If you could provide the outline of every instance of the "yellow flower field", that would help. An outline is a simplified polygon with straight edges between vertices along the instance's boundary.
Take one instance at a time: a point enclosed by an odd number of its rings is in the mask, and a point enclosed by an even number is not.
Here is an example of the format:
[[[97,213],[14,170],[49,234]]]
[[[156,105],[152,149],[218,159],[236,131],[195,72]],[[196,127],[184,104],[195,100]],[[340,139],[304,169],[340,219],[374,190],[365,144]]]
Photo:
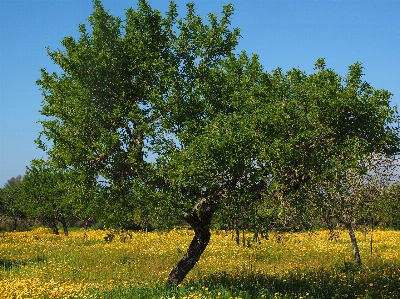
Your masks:
[[[272,298],[295,298],[295,285],[289,287],[294,291],[283,293],[276,290],[283,287],[287,288],[295,279],[314,288],[332,282],[332,287],[360,293],[349,296],[364,298],[378,298],[370,294],[382,294],[381,298],[395,298],[395,292],[400,292],[400,258],[400,231],[373,231],[372,256],[370,252],[370,232],[364,237],[363,232],[357,232],[363,263],[363,270],[356,269],[352,263],[352,248],[346,231],[335,231],[336,237],[329,241],[329,231],[297,233],[276,235],[272,234],[254,243],[252,234],[246,233],[246,247],[236,246],[231,231],[214,231],[209,245],[196,267],[191,271],[183,284],[182,288],[198,283],[202,287],[196,288],[190,287],[180,292],[180,298],[227,298],[223,292],[217,290],[213,285],[222,285],[226,280],[251,284],[256,283],[265,288],[275,287]],[[101,294],[117,289],[140,287],[156,288],[163,284],[172,268],[184,253],[192,237],[192,231],[184,229],[165,232],[134,232],[116,236],[110,240],[108,231],[100,230],[88,231],[87,239],[82,241],[83,230],[73,231],[68,237],[52,235],[49,229],[40,228],[29,232],[0,233],[0,298],[100,298]],[[376,281],[377,277],[383,277],[384,281]]]

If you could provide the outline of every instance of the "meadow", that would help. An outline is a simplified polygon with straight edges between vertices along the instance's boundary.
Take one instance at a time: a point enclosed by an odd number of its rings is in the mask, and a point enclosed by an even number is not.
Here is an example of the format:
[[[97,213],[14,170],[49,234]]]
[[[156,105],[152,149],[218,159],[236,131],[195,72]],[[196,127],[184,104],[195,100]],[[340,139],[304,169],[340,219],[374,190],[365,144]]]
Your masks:
[[[236,246],[232,231],[214,231],[209,245],[201,259],[182,284],[175,287],[165,288],[165,281],[172,268],[184,253],[192,237],[192,231],[183,229],[160,232],[128,232],[115,236],[104,230],[89,230],[86,239],[82,240],[83,230],[74,230],[68,237],[52,235],[50,229],[40,228],[27,232],[0,233],[0,298],[155,298],[159,299],[176,298],[195,299],[281,298],[400,298],[400,231],[380,230],[373,232],[372,256],[370,245],[371,231],[365,236],[361,230],[357,232],[363,263],[362,268],[352,262],[352,248],[346,231],[338,230],[332,235],[327,231],[319,231],[299,233],[271,234],[257,241],[253,241],[253,234],[247,232],[245,246]]]

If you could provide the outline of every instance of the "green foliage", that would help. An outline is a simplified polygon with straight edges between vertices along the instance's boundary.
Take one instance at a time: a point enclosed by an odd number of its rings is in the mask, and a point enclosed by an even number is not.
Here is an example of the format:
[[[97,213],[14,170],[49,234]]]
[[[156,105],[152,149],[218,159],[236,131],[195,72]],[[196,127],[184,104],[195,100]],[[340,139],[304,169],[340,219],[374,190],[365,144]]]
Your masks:
[[[78,26],[81,35],[78,41],[69,36],[62,41],[65,50],[48,51],[52,60],[63,70],[61,74],[50,74],[42,69],[42,77],[39,81],[44,97],[41,113],[49,118],[41,121],[43,130],[37,144],[47,151],[55,167],[69,170],[75,176],[81,190],[89,190],[93,193],[101,193],[98,197],[101,206],[107,209],[109,215],[125,215],[140,205],[142,211],[151,200],[155,188],[162,188],[156,182],[160,180],[154,173],[154,166],[146,161],[146,156],[152,153],[159,154],[176,150],[167,139],[168,135],[176,136],[184,125],[191,132],[199,131],[199,116],[204,114],[207,103],[201,94],[208,93],[207,100],[215,100],[212,89],[210,71],[236,44],[238,30],[229,30],[232,6],[225,6],[221,20],[217,20],[216,15],[209,15],[209,25],[203,24],[201,18],[195,14],[194,5],[189,5],[186,18],[178,20],[175,4],[171,4],[167,16],[163,18],[157,10],[153,10],[145,1],[139,1],[137,10],[127,9],[125,22],[111,16],[104,9],[99,1],[94,1],[95,12],[88,18],[92,29],[90,34],[83,25]],[[94,197],[80,198],[90,203]],[[47,140],[53,143],[49,148]]]
[[[31,166],[27,170],[21,185],[21,190],[18,201],[19,206],[30,219],[40,219],[43,223],[54,226],[56,221],[60,221],[66,228],[67,222],[73,218],[73,206],[66,195],[67,194],[65,186],[65,175],[61,170],[55,169],[57,170],[52,169],[50,165],[46,164],[43,160],[33,160]]]
[[[375,219],[375,221],[389,227],[396,228],[396,229],[400,228],[400,193],[399,195],[400,190],[400,186],[398,183],[394,183],[386,187],[385,192],[379,197],[375,199],[372,209],[372,215]]]
[[[344,211],[342,206],[331,202],[326,196],[329,191],[324,187],[327,182],[340,189],[338,193],[343,195],[351,182],[343,183],[349,171],[359,177],[368,171],[373,160],[373,154],[390,155],[398,151],[399,135],[390,125],[397,111],[389,105],[390,94],[383,90],[375,90],[362,82],[361,66],[357,63],[349,68],[349,73],[344,79],[332,70],[324,68],[324,60],[318,60],[321,66],[315,74],[308,75],[296,68],[284,74],[279,68],[270,74],[264,74],[256,56],[250,59],[243,53],[238,58],[230,57],[223,65],[228,78],[224,78],[224,96],[231,100],[229,113],[224,111],[206,120],[201,135],[187,134],[185,147],[173,155],[165,166],[168,178],[177,187],[174,194],[175,202],[178,194],[182,196],[181,209],[188,208],[191,198],[196,194],[204,197],[207,193],[217,194],[217,201],[224,206],[228,218],[251,218],[249,222],[260,224],[260,216],[268,211],[279,216],[283,225],[296,223],[301,227],[308,224],[318,211],[311,212],[312,205],[319,207],[335,206],[336,212],[331,209],[325,212],[335,215]],[[356,200],[347,203],[347,210],[357,210]]]

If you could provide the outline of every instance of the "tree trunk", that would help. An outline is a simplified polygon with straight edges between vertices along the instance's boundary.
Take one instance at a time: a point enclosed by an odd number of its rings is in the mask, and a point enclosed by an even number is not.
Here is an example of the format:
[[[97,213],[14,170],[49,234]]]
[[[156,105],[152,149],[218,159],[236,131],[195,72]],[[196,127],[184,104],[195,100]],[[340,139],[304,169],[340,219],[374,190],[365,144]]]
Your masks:
[[[240,233],[238,225],[236,221],[235,222],[235,241],[237,246],[240,246]]]
[[[13,228],[12,226],[12,231],[16,231],[17,229],[17,218],[18,217],[14,216],[12,218]]]
[[[188,273],[193,268],[208,245],[211,235],[210,228],[209,228],[214,211],[212,205],[204,200],[199,203],[200,207],[199,216],[197,213],[197,206],[191,212],[186,214],[184,218],[193,229],[195,234],[186,253],[170,273],[167,281],[167,285],[177,284],[181,283]]]
[[[84,230],[82,238],[82,242],[85,242],[83,241],[87,240],[87,231],[89,224],[89,222],[90,218],[85,218],[84,223]]]
[[[64,217],[62,215],[59,219],[60,223],[62,224],[63,230],[65,236],[68,236],[68,230],[67,223]]]
[[[348,230],[349,234],[352,244],[354,257],[357,264],[360,265],[362,264],[358,246],[354,231],[353,226],[354,225],[350,222],[348,222],[344,224]]]
[[[374,219],[372,216],[371,221],[371,228],[370,243],[370,254],[372,257],[373,251],[373,239],[374,223]]]
[[[85,224],[84,231],[82,237],[82,242],[85,242],[87,239],[87,227]]]
[[[59,235],[59,231],[57,226],[56,223],[55,219],[50,219],[49,221],[50,227],[52,230],[53,234],[58,235]]]

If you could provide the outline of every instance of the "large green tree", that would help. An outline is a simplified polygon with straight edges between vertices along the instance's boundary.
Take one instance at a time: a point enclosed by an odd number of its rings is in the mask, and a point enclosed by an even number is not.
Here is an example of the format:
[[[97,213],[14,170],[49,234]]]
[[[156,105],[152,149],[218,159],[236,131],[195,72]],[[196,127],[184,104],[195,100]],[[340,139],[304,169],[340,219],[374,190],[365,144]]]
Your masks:
[[[398,131],[391,126],[396,116],[396,109],[390,106],[390,93],[384,90],[376,90],[362,80],[362,67],[359,62],[349,67],[349,72],[344,78],[325,66],[323,58],[317,61],[314,74],[308,75],[295,68],[285,73],[278,69],[267,75],[263,73],[255,56],[251,60],[243,55],[225,61],[225,75],[230,74],[224,80],[224,96],[231,99],[229,106],[231,113],[220,113],[204,125],[202,133],[196,136],[192,134],[183,150],[175,153],[165,165],[170,170],[167,177],[175,180],[172,185],[177,186],[172,203],[177,203],[178,194],[182,195],[182,206],[197,194],[199,202],[213,202],[216,209],[223,207],[230,212],[233,220],[248,214],[254,215],[251,220],[268,219],[268,212],[276,217],[273,221],[283,229],[287,227],[304,228],[317,220],[320,224],[327,219],[337,218],[347,226],[356,255],[358,251],[351,223],[356,216],[361,214],[363,205],[367,200],[364,186],[373,181],[368,179],[368,172],[377,170],[375,156],[379,154],[389,157],[398,152],[399,140]],[[205,199],[208,191],[212,198]]]
[[[226,107],[216,93],[221,82],[214,88],[212,71],[219,72],[220,61],[230,54],[237,42],[238,30],[230,30],[231,5],[224,7],[221,19],[210,13],[208,24],[203,24],[202,18],[196,15],[193,4],[189,4],[185,18],[179,20],[175,4],[171,3],[170,8],[165,17],[148,5],[146,1],[139,1],[137,10],[127,9],[125,22],[108,14],[99,1],[94,1],[94,12],[90,17],[91,33],[83,25],[79,26],[80,38],[67,37],[62,42],[64,50],[49,51],[49,55],[62,70],[60,74],[50,74],[42,69],[42,77],[38,82],[42,89],[44,97],[42,114],[49,117],[42,121],[43,129],[41,136],[37,141],[40,147],[47,151],[55,168],[67,169],[76,175],[72,180],[79,181],[81,190],[101,190],[98,197],[104,201],[98,206],[114,219],[129,214],[139,206],[146,210],[154,203],[160,202],[160,197],[165,197],[166,185],[169,192],[172,187],[163,182],[163,177],[145,157],[149,154],[171,156],[177,151],[176,144],[183,148],[190,137],[184,136],[201,134],[203,124],[209,116]],[[193,267],[208,242],[198,235],[199,230],[193,217],[185,219],[195,228],[195,240],[201,239],[201,249],[195,253],[195,260],[191,259],[189,268]],[[184,275],[177,279],[173,274],[171,281],[182,280]],[[191,199],[184,207],[193,207]],[[202,223],[202,229],[210,223]]]
[[[256,55],[234,54],[240,30],[231,29],[230,18],[233,10],[230,5],[224,7],[221,17],[211,13],[206,24],[195,14],[194,5],[189,3],[185,18],[179,18],[174,2],[164,17],[142,0],[136,9],[127,9],[125,22],[108,14],[99,1],[94,1],[94,13],[89,17],[90,33],[83,24],[79,26],[80,36],[78,40],[68,36],[62,42],[64,50],[48,51],[51,58],[63,70],[59,74],[42,71],[42,77],[38,82],[43,92],[42,114],[48,117],[41,121],[43,130],[37,142],[48,153],[53,167],[68,170],[71,186],[94,193],[99,210],[110,219],[133,217],[135,211],[171,216],[184,219],[194,230],[194,237],[186,253],[169,275],[168,283],[179,283],[194,266],[207,246],[211,235],[210,226],[215,212],[230,212],[233,219],[245,219],[237,214],[251,213],[260,220],[267,210],[274,210],[286,222],[294,222],[307,214],[307,201],[301,198],[319,177],[340,159],[351,164],[373,152],[393,153],[397,151],[398,137],[388,126],[395,112],[389,105],[390,93],[376,90],[361,81],[361,64],[352,65],[348,77],[342,78],[332,70],[326,69],[323,60],[318,60],[316,73],[309,75],[296,69],[284,73],[279,69],[270,73],[264,71]],[[92,195],[80,199],[82,205],[94,204]],[[357,143],[363,144],[357,153],[348,155]]]

